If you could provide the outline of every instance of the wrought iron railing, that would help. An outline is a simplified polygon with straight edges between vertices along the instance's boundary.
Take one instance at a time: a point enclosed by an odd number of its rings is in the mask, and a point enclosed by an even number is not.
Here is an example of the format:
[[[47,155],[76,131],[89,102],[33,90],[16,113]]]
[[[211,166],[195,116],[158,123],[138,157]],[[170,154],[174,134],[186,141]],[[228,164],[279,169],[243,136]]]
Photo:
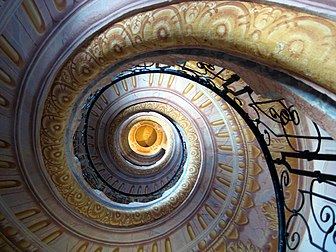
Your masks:
[[[265,158],[273,185],[275,194],[277,208],[279,244],[278,251],[297,250],[303,238],[302,233],[294,229],[303,227],[293,225],[294,219],[300,219],[307,231],[308,239],[311,245],[322,251],[336,251],[336,202],[335,198],[321,194],[315,190],[317,184],[336,188],[336,174],[327,174],[317,170],[305,168],[299,169],[293,166],[293,160],[304,162],[309,166],[317,160],[323,160],[327,162],[336,161],[336,154],[322,153],[322,146],[325,142],[334,141],[330,136],[324,136],[316,123],[312,123],[315,134],[311,135],[297,134],[295,127],[300,125],[302,119],[300,113],[291,105],[287,105],[286,101],[282,99],[275,100],[267,99],[259,99],[250,86],[246,85],[237,90],[232,86],[241,79],[235,72],[228,76],[223,74],[226,69],[217,67],[210,64],[199,62],[192,64],[186,62],[173,66],[168,66],[155,63],[146,63],[135,66],[115,76],[111,83],[91,96],[83,108],[88,109],[96,97],[104,90],[116,83],[132,76],[151,73],[160,73],[176,75],[193,81],[210,89],[222,98],[238,112],[255,135]],[[305,179],[305,188],[298,188],[299,199],[297,204],[289,204],[286,199],[286,190],[293,178],[298,176]],[[270,149],[272,141],[282,141],[288,146],[275,154]],[[323,200],[323,207],[315,207],[314,203],[318,199]],[[276,126],[270,126],[265,122],[265,118],[272,121]],[[307,209],[311,212],[308,216],[304,213]],[[318,227],[312,230],[312,222]]]
[[[96,146],[88,141],[89,121],[92,110],[98,100],[105,91],[114,84],[122,79],[115,78],[111,84],[97,90],[87,98],[86,102],[81,109],[81,118],[80,123],[73,137],[73,144],[75,156],[79,159],[81,166],[83,178],[90,184],[91,188],[104,192],[107,197],[116,202],[127,204],[131,202],[135,202],[139,201],[144,202],[149,202],[162,196],[164,192],[172,187],[177,183],[183,172],[185,163],[187,159],[186,145],[180,130],[176,127],[176,132],[181,140],[181,158],[178,164],[178,168],[169,181],[166,182],[164,186],[150,193],[131,193],[123,192],[112,186],[103,178],[98,170],[103,163],[97,164],[92,158],[92,152],[96,152]],[[107,195],[106,191],[110,191]]]

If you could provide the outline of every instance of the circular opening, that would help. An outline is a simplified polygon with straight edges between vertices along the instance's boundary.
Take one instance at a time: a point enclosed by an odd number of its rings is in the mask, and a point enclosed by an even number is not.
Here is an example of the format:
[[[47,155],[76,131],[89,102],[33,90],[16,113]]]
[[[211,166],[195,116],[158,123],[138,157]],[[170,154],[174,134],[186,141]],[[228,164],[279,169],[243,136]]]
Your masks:
[[[148,125],[143,125],[137,129],[135,136],[135,139],[138,144],[143,147],[149,147],[153,145],[156,141],[157,139],[157,135],[156,131],[152,126]]]

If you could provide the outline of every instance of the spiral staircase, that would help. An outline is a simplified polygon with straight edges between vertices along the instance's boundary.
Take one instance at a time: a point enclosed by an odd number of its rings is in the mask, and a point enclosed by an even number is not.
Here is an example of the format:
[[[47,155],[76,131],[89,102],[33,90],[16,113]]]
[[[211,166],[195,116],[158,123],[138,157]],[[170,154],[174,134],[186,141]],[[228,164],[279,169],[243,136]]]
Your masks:
[[[336,205],[335,193],[336,129],[335,79],[336,30],[334,1],[253,1],[84,1],[0,0],[0,117],[0,251],[271,251],[334,251],[336,244]]]

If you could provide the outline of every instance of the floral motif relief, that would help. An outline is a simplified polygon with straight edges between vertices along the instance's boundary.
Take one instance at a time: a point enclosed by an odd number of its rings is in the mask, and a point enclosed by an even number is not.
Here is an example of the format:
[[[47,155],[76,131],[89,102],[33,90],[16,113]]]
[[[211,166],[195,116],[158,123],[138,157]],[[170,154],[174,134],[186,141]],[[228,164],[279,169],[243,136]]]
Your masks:
[[[245,245],[242,241],[232,242],[228,245],[227,250],[229,252],[238,252],[236,251],[243,252],[262,252],[262,250],[256,246],[255,247],[250,240],[248,240]]]
[[[145,52],[180,46],[200,46],[223,51],[227,50],[240,52],[249,56],[293,72],[321,84],[332,91],[336,91],[336,61],[328,55],[336,55],[336,26],[334,22],[318,17],[307,14],[290,11],[279,7],[271,8],[265,5],[243,2],[189,2],[171,5],[143,13],[115,24],[82,45],[68,60],[59,71],[45,101],[41,125],[41,149],[46,168],[59,191],[70,204],[69,195],[77,194],[82,192],[69,170],[65,155],[65,131],[68,115],[79,93],[106,68],[120,61]],[[115,213],[102,207],[99,216],[92,216],[103,223],[115,224]],[[72,205],[80,212],[88,216],[88,211],[95,202],[89,197],[83,196],[83,207]]]
[[[272,231],[271,239],[269,243],[268,244],[268,251],[273,251],[277,250],[278,242],[278,219],[276,201],[274,197],[271,200],[262,204],[261,209],[262,213],[263,213],[268,224],[268,229]]]
[[[73,56],[73,63],[72,72],[75,78],[81,81],[89,81],[98,72],[111,63],[148,50],[159,49],[176,45],[183,46],[202,45],[222,49],[238,50],[251,56],[267,60],[274,64],[274,58],[282,66],[292,71],[296,71],[310,79],[319,78],[329,78],[331,83],[335,83],[334,73],[329,71],[325,77],[318,72],[328,70],[330,66],[335,66],[335,62],[328,56],[335,54],[336,47],[335,32],[336,28],[334,22],[310,15],[296,12],[278,7],[269,7],[264,5],[241,2],[228,2],[212,2],[182,3],[164,7],[151,11],[145,12],[115,24],[96,37]],[[315,82],[328,83],[328,81],[320,81],[316,79]],[[312,71],[308,77],[307,68]],[[99,47],[99,54],[91,52],[96,52]],[[317,62],[318,58],[322,62]],[[323,62],[323,67],[319,64]]]
[[[273,231],[276,232],[278,232],[278,221],[277,210],[276,201],[274,197],[273,197],[271,201],[265,202],[261,207],[262,212],[268,222],[268,228]]]

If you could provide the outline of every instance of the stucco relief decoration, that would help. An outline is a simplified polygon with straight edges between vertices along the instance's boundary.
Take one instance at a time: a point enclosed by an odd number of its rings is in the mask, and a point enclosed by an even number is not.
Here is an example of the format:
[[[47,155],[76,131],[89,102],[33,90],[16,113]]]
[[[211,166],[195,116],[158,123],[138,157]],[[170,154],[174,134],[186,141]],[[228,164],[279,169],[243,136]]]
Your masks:
[[[110,208],[96,201],[85,192],[77,182],[69,168],[66,157],[65,138],[69,115],[81,92],[104,71],[112,65],[146,52],[179,47],[199,47],[224,51],[245,56],[306,78],[322,85],[332,91],[336,91],[335,61],[331,55],[336,55],[336,27],[335,23],[307,14],[292,11],[279,7],[270,7],[260,4],[235,1],[214,1],[204,2],[200,1],[195,3],[189,2],[171,5],[142,13],[114,24],[88,40],[76,51],[71,55],[58,72],[45,100],[41,124],[40,138],[41,150],[45,167],[55,187],[68,205],[83,216],[105,225],[128,227],[150,223],[170,213],[179,206],[192,190],[192,185],[185,184],[184,189],[158,206],[148,208],[141,212],[133,210],[123,211]],[[228,244],[228,250],[262,251],[249,240],[245,244],[239,241],[238,229],[249,222],[247,211],[255,204],[249,194],[259,190],[260,186],[255,178],[262,170],[255,167],[251,168],[251,161],[259,159],[260,149],[244,145],[256,140],[248,133],[242,141],[245,128],[241,125],[236,127],[237,136],[243,143],[239,155],[244,157],[246,162],[240,163],[242,185],[236,192],[240,198],[233,200],[234,209],[228,210],[224,219],[217,219],[216,226],[197,246],[202,250],[216,243],[222,233],[232,242]],[[195,139],[192,143],[193,158],[190,164],[190,184],[195,183],[201,164],[200,144],[194,129],[185,123],[185,132],[190,139]],[[187,121],[183,114],[177,114],[176,121]],[[273,223],[269,228],[274,231]],[[272,206],[265,205],[264,210]]]

